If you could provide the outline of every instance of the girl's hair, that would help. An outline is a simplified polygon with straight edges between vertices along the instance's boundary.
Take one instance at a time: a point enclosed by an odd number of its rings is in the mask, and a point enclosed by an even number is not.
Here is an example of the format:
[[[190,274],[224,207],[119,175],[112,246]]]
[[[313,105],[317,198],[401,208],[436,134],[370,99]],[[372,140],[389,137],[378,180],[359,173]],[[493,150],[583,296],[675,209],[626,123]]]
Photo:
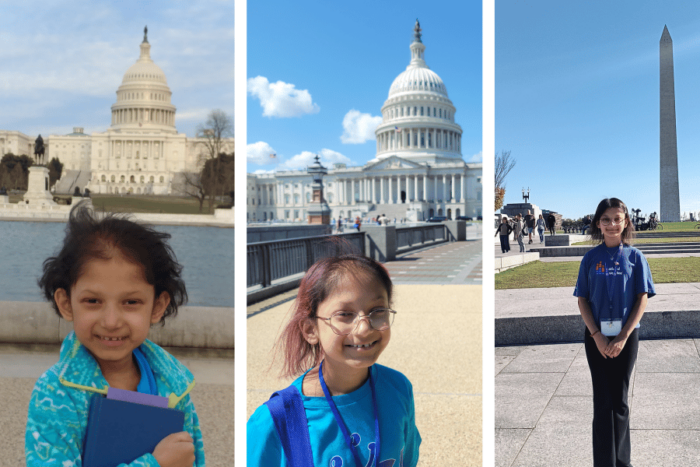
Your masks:
[[[600,202],[596,210],[594,217],[591,222],[591,228],[590,235],[593,241],[600,242],[600,243],[604,242],[604,236],[601,229],[598,227],[598,223],[607,209],[612,208],[619,208],[623,210],[625,218],[628,221],[627,226],[623,231],[621,237],[623,243],[630,245],[635,237],[635,228],[630,218],[627,207],[624,202],[617,198],[606,198]]]
[[[292,316],[276,343],[276,354],[281,351],[284,358],[283,366],[280,372],[280,377],[290,377],[295,376],[316,365],[322,360],[323,352],[319,343],[312,345],[306,341],[302,333],[302,328],[307,318],[316,318],[319,305],[334,293],[336,288],[347,280],[348,276],[368,276],[380,282],[386,290],[389,306],[392,302],[392,282],[386,269],[379,262],[364,256],[353,254],[348,254],[339,256],[324,258],[313,264],[306,273],[300,284],[296,302],[292,309]]]
[[[187,294],[185,285],[181,277],[182,266],[177,262],[174,252],[166,242],[170,235],[113,214],[108,214],[99,219],[86,204],[80,203],[71,210],[62,247],[58,254],[45,260],[43,266],[43,274],[38,283],[46,299],[51,302],[55,312],[61,316],[54,298],[56,290],[63,288],[68,295],[82,273],[86,263],[93,259],[107,260],[120,253],[128,260],[143,267],[145,278],[148,283],[154,286],[156,298],[164,291],[170,295],[170,302],[160,322],[164,323],[166,317],[177,315],[178,307],[187,302]]]

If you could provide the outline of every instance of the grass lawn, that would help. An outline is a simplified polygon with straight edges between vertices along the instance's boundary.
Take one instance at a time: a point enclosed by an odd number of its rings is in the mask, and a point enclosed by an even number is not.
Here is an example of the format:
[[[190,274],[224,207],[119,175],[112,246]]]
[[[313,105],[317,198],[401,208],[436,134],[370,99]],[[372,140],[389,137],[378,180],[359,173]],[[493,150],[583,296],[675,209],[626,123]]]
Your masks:
[[[159,213],[182,214],[200,214],[197,200],[191,198],[187,198],[167,196],[149,196],[127,195],[123,196],[105,195],[92,195],[92,202],[96,209],[117,212],[144,212]],[[207,209],[208,205],[206,201],[204,202],[202,214],[208,214]]]
[[[556,262],[548,263],[536,261],[515,268],[504,271],[495,275],[495,289],[536,288],[561,287],[574,287],[577,279],[580,261],[568,262]],[[648,258],[653,278],[655,283],[675,283],[700,282],[700,257],[687,257],[685,258]]]

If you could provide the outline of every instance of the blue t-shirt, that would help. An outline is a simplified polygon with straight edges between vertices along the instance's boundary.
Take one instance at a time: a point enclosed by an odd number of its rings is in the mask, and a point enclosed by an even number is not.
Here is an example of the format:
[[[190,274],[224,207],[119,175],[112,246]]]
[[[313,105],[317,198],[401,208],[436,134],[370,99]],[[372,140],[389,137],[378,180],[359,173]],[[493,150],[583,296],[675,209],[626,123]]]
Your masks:
[[[415,424],[415,414],[412,385],[404,375],[398,371],[376,364],[371,369],[375,383],[379,420],[381,447],[379,467],[413,467],[417,464],[421,438]],[[309,397],[302,394],[315,466],[342,467],[355,467],[355,460],[325,398],[321,397]],[[351,393],[332,397],[353,439],[359,436],[360,442],[357,451],[364,467],[368,463],[375,439],[373,406],[369,378],[362,387]],[[253,466],[287,466],[282,446],[267,405],[261,405],[247,421],[247,464]],[[292,383],[301,392],[304,374]]]
[[[615,260],[619,251],[619,246],[609,248],[603,243],[586,253],[581,263],[577,282],[574,292],[574,296],[587,298],[596,323],[600,326],[600,320],[621,319],[624,326],[637,298],[638,294],[646,292],[651,299],[655,294],[653,281],[647,260],[638,249],[625,245],[618,261],[620,266],[615,267]],[[609,296],[608,281],[611,285],[613,296],[611,301]]]

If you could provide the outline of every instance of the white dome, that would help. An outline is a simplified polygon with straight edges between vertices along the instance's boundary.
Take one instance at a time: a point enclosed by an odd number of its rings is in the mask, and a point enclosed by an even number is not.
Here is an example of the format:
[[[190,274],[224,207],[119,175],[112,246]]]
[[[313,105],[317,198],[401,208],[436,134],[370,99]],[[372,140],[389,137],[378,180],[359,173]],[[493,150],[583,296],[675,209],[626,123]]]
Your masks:
[[[434,72],[426,67],[416,66],[412,64],[395,79],[390,88],[389,97],[401,92],[416,91],[437,92],[447,97],[447,90],[441,78]]]
[[[156,129],[171,132],[175,132],[175,115],[176,109],[171,100],[172,93],[169,87],[163,70],[153,62],[150,56],[150,45],[145,34],[144,39],[140,46],[140,57],[125,73],[121,84],[117,91],[117,101],[112,107],[112,128],[142,131],[148,131]]]

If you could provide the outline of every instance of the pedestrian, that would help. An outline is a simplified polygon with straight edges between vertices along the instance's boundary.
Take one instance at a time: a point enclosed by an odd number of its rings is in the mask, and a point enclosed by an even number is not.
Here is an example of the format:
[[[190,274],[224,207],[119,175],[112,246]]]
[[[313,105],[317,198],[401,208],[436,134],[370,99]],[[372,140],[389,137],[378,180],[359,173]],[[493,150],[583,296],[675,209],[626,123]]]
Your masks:
[[[340,216],[339,217],[337,221],[337,233],[341,233],[342,231],[342,220]]]
[[[147,338],[151,326],[174,316],[187,299],[186,287],[180,274],[182,269],[167,242],[169,235],[113,215],[98,218],[85,204],[79,203],[70,213],[62,247],[58,254],[45,260],[39,286],[59,317],[71,322],[74,328],[63,341],[58,362],[39,378],[32,392],[26,423],[25,452],[26,465],[30,467],[80,465],[83,452],[91,400],[106,395],[108,388],[118,388],[170,399],[168,407],[184,412],[184,430],[162,438],[152,451],[145,452],[127,465],[184,465],[205,466],[202,436],[197,415],[189,394],[195,385],[191,372],[173,356]]]
[[[545,222],[542,214],[539,214],[539,217],[536,224],[538,233],[540,238],[540,243],[544,243],[544,238]]]
[[[555,232],[556,218],[553,213],[550,213],[547,218],[547,223],[550,234],[551,235],[555,235]]]
[[[354,226],[359,233],[361,226],[362,222],[359,216],[356,216],[355,222]]]
[[[585,349],[593,384],[593,455],[594,467],[631,466],[628,394],[630,379],[637,356],[640,321],[647,305],[647,300],[655,295],[654,285],[647,260],[639,250],[630,246],[635,234],[626,205],[616,197],[600,201],[591,224],[591,239],[601,243],[586,254],[581,263],[574,295],[578,298],[578,304],[585,326]]]
[[[533,243],[532,238],[532,233],[534,232],[535,226],[535,219],[530,210],[527,210],[527,213],[524,219],[524,223],[527,229],[528,239],[529,239],[528,244],[532,244]]]
[[[391,338],[391,327],[396,312],[391,309],[393,287],[388,272],[379,262],[360,255],[344,255],[321,259],[310,268],[301,283],[292,315],[276,344],[276,354],[283,357],[282,377],[300,376],[286,389],[277,392],[249,418],[247,425],[247,465],[262,466],[312,465],[321,466],[401,465],[412,467],[417,465],[421,440],[416,424],[412,385],[402,373],[375,363]],[[301,453],[305,462],[293,463],[289,457]],[[293,431],[276,427],[296,426],[301,428]]]
[[[506,216],[501,218],[501,223],[497,228],[495,236],[500,234],[500,241],[502,253],[506,253],[510,250],[509,241],[509,235],[513,230],[509,224]]]
[[[517,214],[512,229],[514,236],[517,241],[519,245],[519,252],[524,254],[525,248],[523,242],[524,230],[523,232],[524,227],[522,218],[521,214]]]

